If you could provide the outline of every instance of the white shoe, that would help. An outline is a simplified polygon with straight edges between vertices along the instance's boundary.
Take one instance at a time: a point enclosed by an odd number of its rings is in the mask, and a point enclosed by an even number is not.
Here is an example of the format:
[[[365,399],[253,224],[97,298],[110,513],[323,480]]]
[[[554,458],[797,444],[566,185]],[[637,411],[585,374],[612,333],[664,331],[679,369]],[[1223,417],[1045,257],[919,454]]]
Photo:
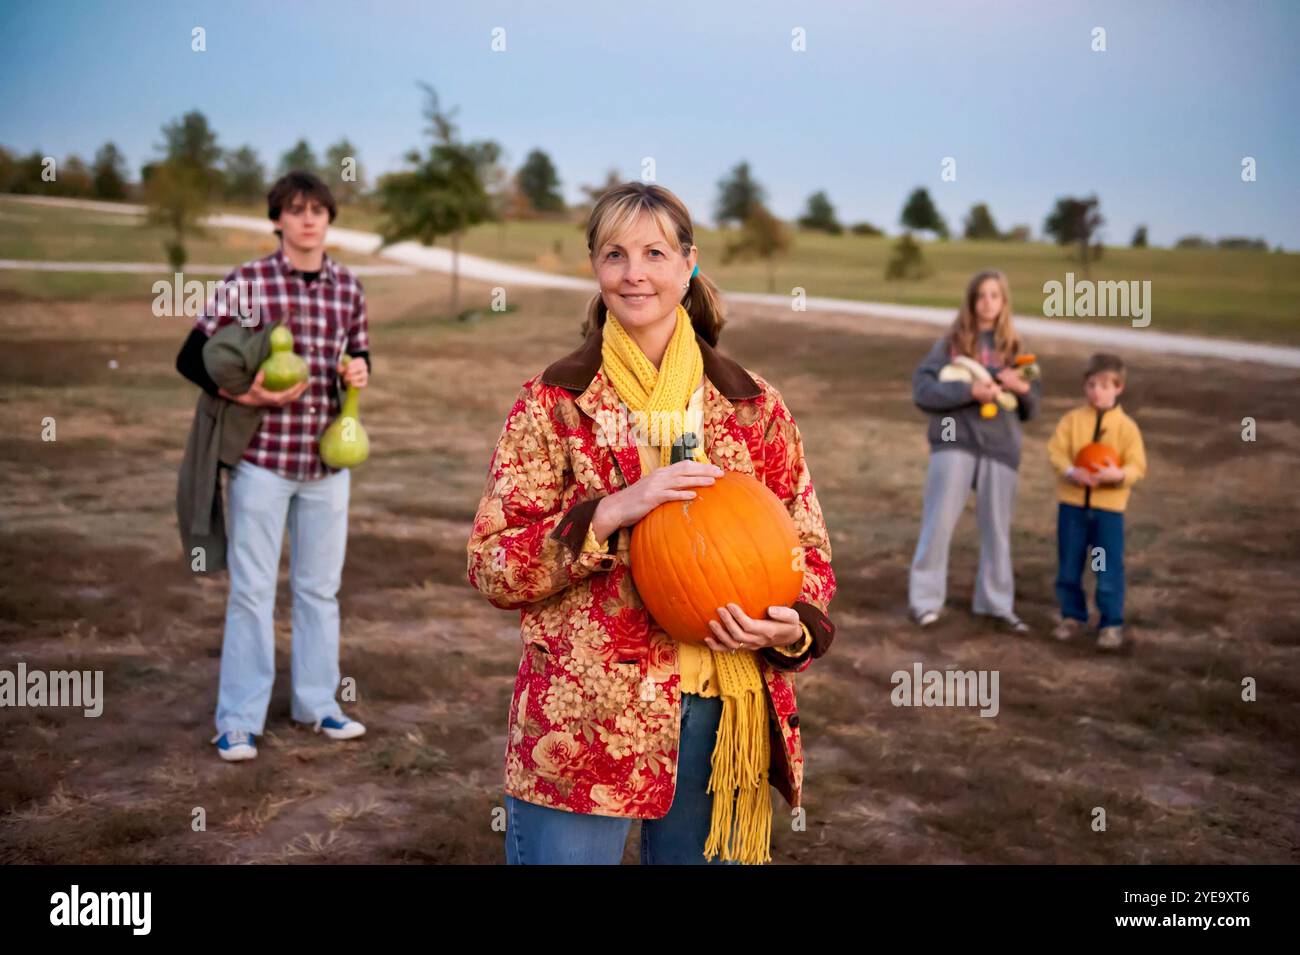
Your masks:
[[[329,738],[337,740],[346,740],[363,736],[367,728],[359,722],[345,717],[327,717],[315,722],[314,727],[315,732],[324,732]]]
[[[211,742],[217,744],[219,757],[227,761],[242,761],[254,759],[257,755],[257,750],[254,744],[252,734],[245,731],[234,730],[217,734]]]
[[[923,628],[931,626],[938,621],[940,615],[937,610],[927,610],[916,616],[916,620],[919,626]]]

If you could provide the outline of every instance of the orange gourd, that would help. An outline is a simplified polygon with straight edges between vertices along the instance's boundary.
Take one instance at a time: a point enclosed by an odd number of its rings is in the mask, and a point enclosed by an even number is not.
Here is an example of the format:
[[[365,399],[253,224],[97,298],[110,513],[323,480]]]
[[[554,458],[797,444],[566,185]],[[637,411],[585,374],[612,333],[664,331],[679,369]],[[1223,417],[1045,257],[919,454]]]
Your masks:
[[[1096,471],[1108,466],[1120,467],[1120,461],[1118,453],[1112,446],[1101,442],[1093,442],[1084,446],[1076,455],[1073,463],[1077,467],[1090,469]]]
[[[717,608],[733,602],[754,619],[767,619],[768,606],[788,606],[797,599],[803,584],[803,552],[796,527],[786,508],[771,490],[749,475],[728,471],[711,486],[697,487],[695,499],[662,503],[634,525],[630,548],[631,568],[634,584],[651,617],[675,640],[702,644],[711,633],[707,621],[718,618]]]

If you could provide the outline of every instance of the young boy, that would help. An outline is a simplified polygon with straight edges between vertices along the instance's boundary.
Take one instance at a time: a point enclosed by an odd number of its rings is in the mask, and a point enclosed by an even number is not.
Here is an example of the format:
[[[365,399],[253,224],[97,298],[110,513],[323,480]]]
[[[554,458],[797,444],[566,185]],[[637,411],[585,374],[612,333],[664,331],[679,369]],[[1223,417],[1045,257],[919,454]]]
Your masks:
[[[329,188],[314,175],[293,171],[276,182],[268,194],[268,213],[282,242],[277,252],[237,267],[224,281],[228,288],[241,281],[254,286],[262,322],[283,322],[293,334],[295,351],[308,362],[309,379],[281,393],[263,389],[260,371],[249,391],[236,397],[217,387],[203,366],[203,344],[221,327],[241,317],[213,300],[198,318],[176,362],[179,371],[211,394],[244,405],[265,407],[257,432],[229,476],[229,595],[225,620],[216,721],[218,755],[229,762],[256,758],[255,736],[262,734],[275,674],[274,606],[282,541],[288,526],[292,599],[292,718],[334,739],[352,739],[365,733],[364,725],[345,716],[334,698],[340,682],[338,593],[345,556],[350,473],[325,466],[319,455],[319,438],[340,410],[337,381],[364,389],[369,375],[368,325],[363,288],[351,272],[325,254],[326,234],[338,211]],[[340,361],[345,353],[363,360]]]
[[[1124,578],[1124,513],[1132,485],[1145,476],[1147,463],[1141,433],[1136,423],[1120,407],[1117,400],[1124,390],[1126,375],[1123,361],[1113,354],[1094,354],[1083,376],[1087,404],[1070,411],[1062,418],[1048,446],[1050,460],[1059,477],[1057,594],[1061,618],[1052,635],[1060,640],[1071,640],[1087,626],[1088,614],[1082,579],[1085,563],[1092,565],[1097,578],[1095,598],[1100,614],[1098,650],[1118,650],[1124,646],[1123,624]],[[1074,466],[1075,455],[1090,442],[1103,442],[1116,450],[1121,465],[1093,470]]]

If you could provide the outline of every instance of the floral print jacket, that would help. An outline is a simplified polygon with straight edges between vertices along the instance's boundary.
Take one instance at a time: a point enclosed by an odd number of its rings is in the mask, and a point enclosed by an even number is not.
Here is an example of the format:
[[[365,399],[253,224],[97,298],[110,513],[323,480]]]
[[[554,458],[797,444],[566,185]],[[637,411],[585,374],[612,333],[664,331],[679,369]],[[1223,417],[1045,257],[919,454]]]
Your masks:
[[[602,332],[589,332],[582,346],[524,383],[508,415],[490,463],[468,544],[468,579],[495,607],[521,610],[522,657],[509,712],[504,789],[516,799],[568,811],[618,817],[661,818],[667,814],[674,797],[681,702],[676,644],[650,617],[634,588],[630,568],[630,527],[618,529],[608,554],[582,549],[598,500],[638,481],[642,473],[637,446],[619,437],[628,412],[600,370]],[[803,764],[794,675],[828,650],[836,631],[826,612],[836,589],[829,539],[795,422],[776,388],[716,351],[697,333],[705,364],[703,448],[713,464],[759,478],[787,505],[804,545],[804,584],[794,607],[814,637],[802,657],[786,657],[768,648],[759,653],[768,695],[772,757],[769,779],[793,807],[800,806]]]

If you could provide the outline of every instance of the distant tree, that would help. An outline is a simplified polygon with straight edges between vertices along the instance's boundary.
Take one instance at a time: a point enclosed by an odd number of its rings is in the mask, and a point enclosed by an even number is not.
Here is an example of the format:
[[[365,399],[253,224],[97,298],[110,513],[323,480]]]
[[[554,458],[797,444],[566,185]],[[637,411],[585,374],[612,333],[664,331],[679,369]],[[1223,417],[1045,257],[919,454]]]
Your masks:
[[[1180,249],[1202,249],[1211,247],[1211,244],[1205,237],[1197,235],[1190,235],[1179,238],[1175,244],[1175,248]]]
[[[1148,245],[1148,231],[1146,225],[1139,225],[1135,230],[1131,242],[1131,248],[1146,248]]]
[[[225,199],[237,202],[257,202],[265,199],[267,188],[265,168],[252,146],[246,145],[226,153],[224,159]]]
[[[365,189],[364,171],[360,163],[357,148],[346,137],[327,148],[323,179],[340,203],[351,204],[359,200]]]
[[[1268,243],[1262,238],[1252,239],[1244,237],[1225,237],[1217,240],[1216,245],[1219,249],[1234,250],[1261,251],[1268,251]]]
[[[791,243],[787,227],[760,202],[750,206],[749,213],[742,223],[739,236],[724,247],[722,258],[723,264],[738,260],[758,259],[766,264],[768,293],[775,292],[774,263],[775,257],[789,251]]]
[[[27,155],[14,160],[11,176],[9,191],[16,194],[50,194],[52,183],[46,181],[42,178],[45,167],[45,155],[39,148]]]
[[[532,149],[517,174],[518,187],[528,199],[533,209],[542,214],[565,212],[565,205],[560,189],[560,182],[556,168],[548,155],[540,149]]]
[[[808,198],[805,212],[797,221],[800,228],[812,231],[819,231],[834,235],[839,235],[844,231],[836,218],[833,207],[825,191],[818,191]]]
[[[854,224],[850,230],[852,234],[862,236],[878,236],[883,235],[883,231],[870,223],[863,221]]]
[[[66,197],[87,198],[92,196],[94,191],[94,180],[90,169],[80,157],[74,154],[65,158],[56,168],[57,179],[51,184],[53,194]]]
[[[900,222],[906,229],[932,232],[940,238],[948,238],[948,226],[936,208],[927,190],[920,186],[910,194],[900,216]]]
[[[189,170],[185,178],[204,193],[205,197],[213,197],[221,191],[224,177],[218,165],[224,152],[218,143],[216,134],[210,127],[204,115],[196,110],[184,114],[180,119],[164,125],[162,130],[164,141],[161,147],[165,161],[176,167]]]
[[[186,243],[189,238],[204,234],[201,224],[208,207],[207,183],[199,171],[186,162],[166,160],[152,165],[144,184],[144,188],[148,209],[145,226],[161,226],[167,230],[164,248],[173,271],[181,272],[188,258]]]
[[[0,193],[6,193],[11,192],[17,170],[17,158],[6,148],[0,145]]]
[[[986,203],[978,203],[973,205],[964,221],[964,237],[969,240],[999,239],[1001,236],[989,209]]]
[[[741,162],[730,171],[727,176],[718,182],[719,195],[715,205],[714,219],[721,228],[731,223],[743,223],[749,215],[752,206],[765,204],[766,200],[766,190],[753,179],[748,162]]]
[[[332,180],[327,180],[327,174],[322,169],[312,148],[307,140],[300,138],[290,149],[281,155],[277,171],[279,177],[296,170],[311,173],[332,184]]]
[[[97,151],[92,168],[92,193],[95,198],[107,200],[122,200],[126,195],[125,160],[113,142],[107,142]]]
[[[607,171],[604,182],[596,186],[586,185],[579,186],[583,196],[583,201],[574,208],[574,218],[580,229],[586,229],[591,212],[599,198],[610,189],[624,182],[617,169],[612,168]]]
[[[1011,242],[1028,242],[1032,237],[1032,231],[1030,226],[1026,224],[1018,224],[1003,235],[1004,240]]]
[[[924,259],[921,247],[913,238],[910,232],[904,232],[894,246],[892,255],[886,266],[885,273],[886,280],[919,280],[931,273]]]
[[[529,198],[520,185],[517,173],[508,176],[505,183],[501,206],[505,215],[508,220],[530,220],[539,218],[539,214]]]
[[[1054,237],[1058,245],[1076,244],[1079,249],[1079,255],[1086,274],[1092,257],[1090,253],[1093,235],[1105,221],[1099,210],[1099,199],[1094,195],[1086,198],[1066,197],[1058,198],[1054,209],[1044,222],[1044,233]]]
[[[491,171],[501,158],[501,147],[493,141],[462,142],[452,121],[455,110],[443,112],[435,89],[426,83],[419,83],[427,94],[423,115],[429,123],[425,130],[431,141],[426,153],[413,148],[405,156],[409,169],[383,176],[377,184],[381,212],[385,215],[380,230],[384,246],[411,238],[430,246],[441,236],[451,236],[453,264],[450,303],[451,313],[457,315],[459,303],[459,253],[461,236],[464,230],[492,218],[497,213],[486,185]]]

